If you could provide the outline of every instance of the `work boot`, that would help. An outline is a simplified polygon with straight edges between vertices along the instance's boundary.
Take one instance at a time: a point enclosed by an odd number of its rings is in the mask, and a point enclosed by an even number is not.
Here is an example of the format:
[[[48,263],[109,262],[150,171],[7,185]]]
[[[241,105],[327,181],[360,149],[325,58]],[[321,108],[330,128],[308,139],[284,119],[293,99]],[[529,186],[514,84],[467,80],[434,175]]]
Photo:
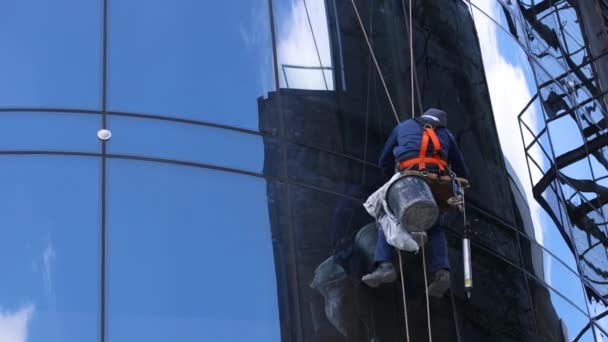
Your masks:
[[[389,262],[381,262],[377,268],[373,272],[362,277],[362,281],[366,284],[371,287],[377,287],[383,283],[390,283],[396,281],[397,275],[393,265]]]
[[[450,272],[445,269],[441,269],[435,273],[434,281],[428,286],[428,295],[437,298],[441,298],[444,294],[449,287],[450,289]]]

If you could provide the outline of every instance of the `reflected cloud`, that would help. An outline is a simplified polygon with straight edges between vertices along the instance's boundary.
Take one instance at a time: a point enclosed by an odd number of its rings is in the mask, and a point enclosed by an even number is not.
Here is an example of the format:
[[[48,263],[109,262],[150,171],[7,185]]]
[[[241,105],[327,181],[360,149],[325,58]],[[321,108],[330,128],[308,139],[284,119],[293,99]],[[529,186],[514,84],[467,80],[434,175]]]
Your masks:
[[[552,282],[552,268],[553,258],[549,257],[547,258],[543,258],[544,260],[544,272],[543,270],[544,279],[549,285],[554,286]]]
[[[273,72],[267,72],[272,69],[272,59],[266,57],[271,56],[270,52],[272,49],[269,33],[270,31],[268,19],[269,15],[268,10],[268,3],[263,0],[259,0],[251,6],[248,20],[242,22],[239,26],[239,33],[243,42],[244,47],[248,50],[247,54],[259,55],[260,59],[258,67],[260,86],[260,94],[264,94],[274,88]]]
[[[305,89],[312,89],[333,90],[334,86],[331,69],[321,71],[321,67],[332,68],[329,35],[325,2],[320,0],[297,0],[291,2],[288,9],[278,12],[279,24],[277,49],[279,64],[279,70],[281,74],[281,87]],[[299,69],[294,67],[303,67],[307,69]],[[315,30],[311,32],[311,26]]]
[[[528,172],[528,166],[524,147],[522,143],[513,140],[513,132],[520,132],[517,115],[523,110],[534,94],[528,85],[527,77],[533,77],[533,75],[527,75],[521,65],[529,66],[529,62],[514,41],[505,45],[504,42],[499,42],[498,26],[483,14],[476,10],[474,17],[483,56],[484,66],[486,73],[495,120],[503,152],[517,174],[511,176],[520,178],[523,192],[529,205],[534,227],[544,227],[541,221],[540,211],[542,210],[533,197],[531,181]],[[475,3],[489,15],[495,18],[500,17],[500,4],[493,0],[480,0]],[[543,114],[537,113],[535,106],[530,106],[527,110],[532,112],[529,116],[533,122],[525,122],[537,132],[541,122],[536,118]],[[534,230],[535,239],[542,245],[544,236],[543,228]],[[539,151],[530,150],[530,155],[542,164],[543,158]],[[503,54],[500,50],[513,46],[514,50]]]
[[[56,256],[54,247],[51,240],[49,240],[45,249],[42,255],[43,273],[44,283],[45,289],[49,295],[51,294],[53,289],[52,284],[51,272],[52,270],[52,264]]]
[[[5,311],[0,308],[0,342],[26,342],[28,333],[28,325],[35,311],[34,305],[29,304],[13,312]]]

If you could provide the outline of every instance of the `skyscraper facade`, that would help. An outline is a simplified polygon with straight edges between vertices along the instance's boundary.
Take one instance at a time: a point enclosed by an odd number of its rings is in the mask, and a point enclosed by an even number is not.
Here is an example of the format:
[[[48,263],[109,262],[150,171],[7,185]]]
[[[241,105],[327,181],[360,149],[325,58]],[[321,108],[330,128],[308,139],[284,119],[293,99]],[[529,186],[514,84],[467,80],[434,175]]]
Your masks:
[[[91,341],[405,341],[515,341],[602,341],[608,337],[608,230],[603,209],[608,200],[608,162],[606,155],[607,11],[603,0],[423,0],[250,0],[209,2],[192,0],[27,0],[0,3],[0,218],[0,341],[20,342]],[[427,254],[403,253],[402,281],[371,290],[359,281],[370,269],[377,228],[360,203],[385,180],[376,164],[382,145],[396,123],[419,114],[431,106],[449,112],[449,124],[472,172],[472,186],[467,195],[467,215],[471,226],[474,288],[470,299],[464,293],[462,267],[463,217],[454,213],[441,220],[448,239],[453,288],[442,298],[426,300],[424,269]]]

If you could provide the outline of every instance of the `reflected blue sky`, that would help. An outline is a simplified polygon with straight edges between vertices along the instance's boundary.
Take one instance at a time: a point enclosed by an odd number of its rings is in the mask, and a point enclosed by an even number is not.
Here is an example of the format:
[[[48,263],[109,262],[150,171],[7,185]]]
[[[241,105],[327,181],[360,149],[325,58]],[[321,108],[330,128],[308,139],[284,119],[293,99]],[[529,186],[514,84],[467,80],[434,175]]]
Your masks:
[[[248,171],[262,174],[264,170],[264,140],[261,135],[248,134],[219,128],[159,120],[116,116],[110,116],[108,120],[108,127],[114,134],[108,145],[108,153],[152,157],[209,164]]]
[[[0,107],[39,107],[62,108],[101,109],[102,48],[101,39],[102,20],[101,11],[102,2],[97,0],[60,0],[54,1],[36,0],[0,1],[0,45],[2,49],[0,56]]]
[[[527,57],[513,38],[499,28],[491,19],[487,17],[486,13],[500,24],[506,26],[506,21],[501,14],[501,6],[494,0],[479,0],[474,2],[484,13],[475,7],[473,13],[481,47],[494,115],[503,152],[516,174],[514,176],[523,187],[522,191],[526,196],[535,229],[532,237],[542,245],[552,246],[556,244],[545,243],[546,232],[543,228],[548,224],[542,221],[540,217],[542,210],[532,195],[532,181],[530,177],[539,178],[541,173],[530,164],[531,175],[529,173],[524,146],[521,140],[518,116],[535,94],[536,84]],[[540,132],[543,124],[542,110],[536,102],[527,111],[525,117],[530,120],[526,124],[536,133]],[[537,151],[535,159],[544,167],[542,155]],[[532,142],[533,136],[527,132],[524,136],[526,142]],[[550,236],[555,235],[557,240],[562,238],[557,234],[547,234]]]
[[[154,163],[110,160],[108,166],[108,258],[108,334],[110,342],[135,341],[239,341],[246,335],[248,341],[280,341],[276,280],[267,201],[267,184],[263,179],[201,169]]]
[[[257,130],[258,126],[257,98],[274,88],[268,9],[268,2],[264,0],[242,0],[237,2],[219,1],[211,2],[192,0],[158,0],[152,1],[122,0],[115,1],[109,6],[108,89],[108,108],[112,110],[151,113],[220,123]]]
[[[280,74],[280,86],[286,88],[330,90],[334,89],[333,71],[324,68],[322,72],[320,67],[331,68],[332,66],[326,5],[324,0],[309,0],[305,2],[300,0],[290,0],[286,1],[276,1],[275,19],[277,30],[277,51]]]
[[[564,324],[567,330],[569,341],[573,340],[582,330],[589,321],[587,317],[584,313],[573,307],[559,295],[552,291],[550,291],[551,304],[557,313],[558,317],[563,321],[559,322]],[[589,341],[589,342],[593,341],[592,336],[585,336],[587,337],[578,341],[584,342]]]
[[[0,239],[0,271],[5,275],[0,286],[0,341],[26,342],[96,341],[99,335],[99,267],[100,263],[99,240],[100,216],[100,159],[48,156],[1,156],[0,161],[3,166],[0,170],[0,222],[5,238]]]
[[[517,117],[536,94],[535,76],[527,56],[513,37],[498,27],[486,14],[495,20],[504,27],[508,27],[501,7],[496,0],[474,0],[474,4],[479,7],[473,10],[476,27],[478,32],[494,115],[503,152],[514,174],[530,208],[530,213],[534,229],[534,239],[557,255],[572,255],[563,238],[550,218],[538,204],[532,195],[532,187],[550,166],[551,162],[538,145],[531,148],[527,153],[538,163],[539,169],[526,158],[525,147],[520,136],[520,126]],[[586,299],[579,280],[556,260],[545,252],[542,256],[543,262],[543,271],[538,270],[536,275],[558,290],[582,308],[586,308]],[[533,132],[524,132],[523,138],[526,144],[532,143],[533,135],[539,135],[544,125],[544,113],[539,101],[535,101],[526,111],[522,118]],[[554,137],[579,134],[577,129],[573,131],[571,125],[554,123],[550,128],[549,134]],[[557,138],[552,140],[556,149],[568,150],[576,142],[571,139],[567,141]],[[571,310],[560,309],[558,305],[557,309],[560,316],[566,321],[578,321]],[[549,147],[549,136],[545,133],[541,141],[550,157],[553,160],[553,153]],[[560,300],[555,299],[553,304],[559,304]],[[576,263],[569,266],[576,270]],[[551,203],[558,203],[554,200],[547,199]],[[580,330],[570,333],[578,334]],[[571,284],[566,289],[565,284]]]
[[[37,150],[87,152],[101,153],[101,143],[97,138],[96,133],[101,125],[101,115],[91,115],[76,113],[42,113],[36,112],[26,113],[20,112],[8,113],[0,113],[0,127],[5,127],[0,136],[0,149],[6,151],[33,151]]]

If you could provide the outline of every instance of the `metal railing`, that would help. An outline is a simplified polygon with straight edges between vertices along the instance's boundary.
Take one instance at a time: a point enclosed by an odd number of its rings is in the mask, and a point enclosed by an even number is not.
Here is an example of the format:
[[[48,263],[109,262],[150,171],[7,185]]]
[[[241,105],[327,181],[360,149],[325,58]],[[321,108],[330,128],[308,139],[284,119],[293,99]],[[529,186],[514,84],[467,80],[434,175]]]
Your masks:
[[[334,69],[333,67],[321,66],[305,66],[299,65],[281,64],[281,69],[285,80],[286,88],[290,88],[286,70],[287,69],[311,70],[320,72],[325,86],[325,90],[330,90],[329,85],[326,78],[325,70],[333,71]]]

